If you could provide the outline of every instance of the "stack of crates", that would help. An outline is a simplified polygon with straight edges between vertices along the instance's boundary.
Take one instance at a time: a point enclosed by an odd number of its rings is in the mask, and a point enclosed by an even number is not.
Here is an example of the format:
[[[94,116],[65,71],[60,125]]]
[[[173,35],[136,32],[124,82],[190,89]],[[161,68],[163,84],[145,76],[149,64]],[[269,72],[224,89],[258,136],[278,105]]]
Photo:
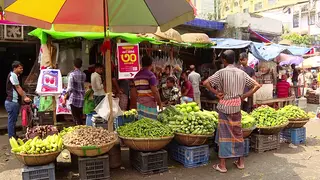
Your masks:
[[[38,180],[42,179],[49,180],[55,180],[55,167],[54,163],[51,163],[51,164],[39,166],[24,166],[24,168],[22,170],[22,179],[25,180]]]
[[[168,154],[166,150],[161,150],[153,152],[143,152],[130,149],[130,161],[132,166],[141,173],[145,175],[151,174],[160,173],[168,171]]]
[[[281,135],[280,133],[281,140],[291,143],[295,145],[304,144],[306,143],[306,128],[304,127],[300,128],[290,128],[282,130]]]
[[[117,128],[131,122],[134,122],[136,120],[135,116],[120,116],[116,117],[116,118],[114,122],[114,129],[118,129]]]
[[[280,149],[280,133],[278,133],[276,134],[271,135],[253,134],[251,135],[250,146],[254,151],[258,153],[262,153],[267,151]]]
[[[169,147],[169,151],[171,155],[172,159],[173,159],[181,163],[187,168],[192,168],[201,166],[206,165],[208,164],[209,160],[210,153],[209,149],[209,145],[193,146],[192,147],[179,145],[178,143],[174,142],[172,142]]]
[[[250,140],[251,139],[248,138],[244,139],[244,155],[246,158],[249,154],[250,148]]]
[[[78,166],[80,178],[82,180],[106,180],[110,179],[110,175],[109,156],[107,154],[103,155],[94,157],[78,157]]]

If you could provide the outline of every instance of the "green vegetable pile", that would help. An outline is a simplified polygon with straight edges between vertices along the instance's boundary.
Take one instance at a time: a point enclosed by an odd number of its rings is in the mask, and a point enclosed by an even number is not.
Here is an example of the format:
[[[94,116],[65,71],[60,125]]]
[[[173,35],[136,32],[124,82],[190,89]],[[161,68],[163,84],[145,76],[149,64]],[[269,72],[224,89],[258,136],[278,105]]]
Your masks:
[[[208,111],[196,111],[198,112],[191,111],[187,113],[181,110],[180,106],[176,106],[178,107],[176,108],[172,106],[169,106],[158,116],[158,120],[173,129],[174,132],[178,133],[198,135],[209,135],[213,134],[214,130],[217,125],[218,121],[218,116],[217,112],[213,111],[212,112]],[[194,104],[189,103],[186,107],[190,110],[190,108],[198,110],[199,107],[197,108],[194,107]]]
[[[286,106],[278,110],[278,113],[283,116],[289,119],[302,119],[309,118],[308,114],[303,110],[300,108],[296,106],[291,105],[287,105],[289,106]]]
[[[177,110],[183,113],[197,112],[201,110],[200,109],[196,102],[190,102],[192,103],[182,104],[178,104],[175,106]]]
[[[84,125],[80,125],[76,126],[72,126],[65,128],[67,127],[62,128],[64,129],[60,131],[60,133],[61,137],[62,137],[68,133],[72,132],[77,129],[83,128],[87,127]]]
[[[255,119],[250,115],[246,112],[245,111],[241,111],[242,117],[241,124],[242,122],[242,128],[245,129],[250,129],[255,127],[256,123]]]
[[[125,124],[124,126],[120,126],[117,130],[117,131],[119,135],[124,137],[141,138],[155,138],[173,136],[174,134],[172,130],[172,129],[165,125],[164,125],[158,121],[149,119],[148,118],[144,118],[137,121],[130,123]]]
[[[287,123],[288,121],[288,119],[280,114],[274,109],[268,106],[262,106],[256,109],[251,113],[252,117],[256,120],[258,129],[259,128],[268,127],[275,127],[283,125]]]

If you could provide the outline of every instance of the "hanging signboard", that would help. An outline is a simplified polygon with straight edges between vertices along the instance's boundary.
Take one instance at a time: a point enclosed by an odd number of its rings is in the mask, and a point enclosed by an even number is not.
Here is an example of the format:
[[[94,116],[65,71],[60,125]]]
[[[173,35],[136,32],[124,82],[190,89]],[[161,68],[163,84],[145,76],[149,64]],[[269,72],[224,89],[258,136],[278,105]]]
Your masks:
[[[117,51],[118,67],[118,71],[119,79],[133,79],[134,77],[140,69],[140,65],[139,60],[140,62],[139,53],[139,45],[137,44],[122,43],[118,43],[117,46]]]

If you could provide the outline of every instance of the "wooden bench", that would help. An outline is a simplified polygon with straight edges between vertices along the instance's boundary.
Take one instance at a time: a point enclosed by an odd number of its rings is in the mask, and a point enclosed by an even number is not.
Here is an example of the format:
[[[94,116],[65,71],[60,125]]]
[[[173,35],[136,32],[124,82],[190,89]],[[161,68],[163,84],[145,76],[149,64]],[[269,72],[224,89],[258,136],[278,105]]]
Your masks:
[[[290,97],[286,98],[278,98],[266,100],[256,100],[256,104],[257,106],[266,105],[271,105],[275,108],[278,109],[276,108],[281,108],[285,106],[285,105],[289,105],[294,104],[295,98],[296,97]]]
[[[218,104],[218,100],[211,100],[203,98],[201,98],[201,105],[202,109],[208,110],[211,111],[216,110],[216,105]]]

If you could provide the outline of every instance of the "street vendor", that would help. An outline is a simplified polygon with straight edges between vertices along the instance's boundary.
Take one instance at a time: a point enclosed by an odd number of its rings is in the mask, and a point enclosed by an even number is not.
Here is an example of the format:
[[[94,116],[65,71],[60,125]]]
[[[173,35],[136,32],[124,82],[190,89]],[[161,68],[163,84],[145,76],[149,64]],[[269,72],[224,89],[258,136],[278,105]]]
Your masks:
[[[189,80],[188,77],[187,72],[182,72],[181,77],[182,86],[181,87],[181,102],[184,103],[193,102],[194,100],[194,93],[192,84]]]
[[[162,88],[166,86],[167,78],[169,77],[173,77],[175,80],[176,83],[177,79],[172,73],[172,69],[171,65],[167,65],[165,68],[164,73],[162,73],[161,79],[160,81],[159,88]]]
[[[246,52],[244,52],[240,54],[240,59],[239,59],[242,66],[242,70],[248,74],[251,78],[255,79],[255,70],[249,66],[248,65],[248,56]],[[253,97],[251,96],[243,102],[243,110],[249,113],[252,111],[253,103]],[[251,87],[247,87],[246,85],[244,93],[248,92]]]
[[[144,117],[157,120],[158,111],[157,113],[157,103],[158,105],[160,110],[162,110],[162,104],[160,98],[159,92],[157,88],[157,82],[155,74],[151,72],[152,66],[152,58],[148,56],[145,56],[141,59],[142,63],[142,68],[136,75],[133,81],[135,86],[131,86],[136,95],[137,99],[137,110],[139,115],[139,119]]]
[[[219,148],[219,153],[220,163],[213,165],[214,169],[222,173],[227,173],[226,162],[226,158],[238,158],[234,163],[238,169],[244,169],[244,141],[242,132],[241,117],[241,102],[248,97],[252,96],[260,87],[260,85],[246,73],[238,68],[234,65],[235,59],[235,53],[231,50],[227,50],[221,55],[223,64],[226,68],[220,70],[206,80],[205,84],[208,89],[217,95],[218,98],[220,99],[217,107],[219,114],[219,120],[218,125],[217,136]],[[247,92],[243,94],[245,87],[253,87]]]
[[[179,99],[181,95],[180,91],[176,86],[175,79],[172,77],[168,77],[166,82],[166,86],[160,89],[160,91],[161,99],[164,105],[174,105],[179,103]]]

